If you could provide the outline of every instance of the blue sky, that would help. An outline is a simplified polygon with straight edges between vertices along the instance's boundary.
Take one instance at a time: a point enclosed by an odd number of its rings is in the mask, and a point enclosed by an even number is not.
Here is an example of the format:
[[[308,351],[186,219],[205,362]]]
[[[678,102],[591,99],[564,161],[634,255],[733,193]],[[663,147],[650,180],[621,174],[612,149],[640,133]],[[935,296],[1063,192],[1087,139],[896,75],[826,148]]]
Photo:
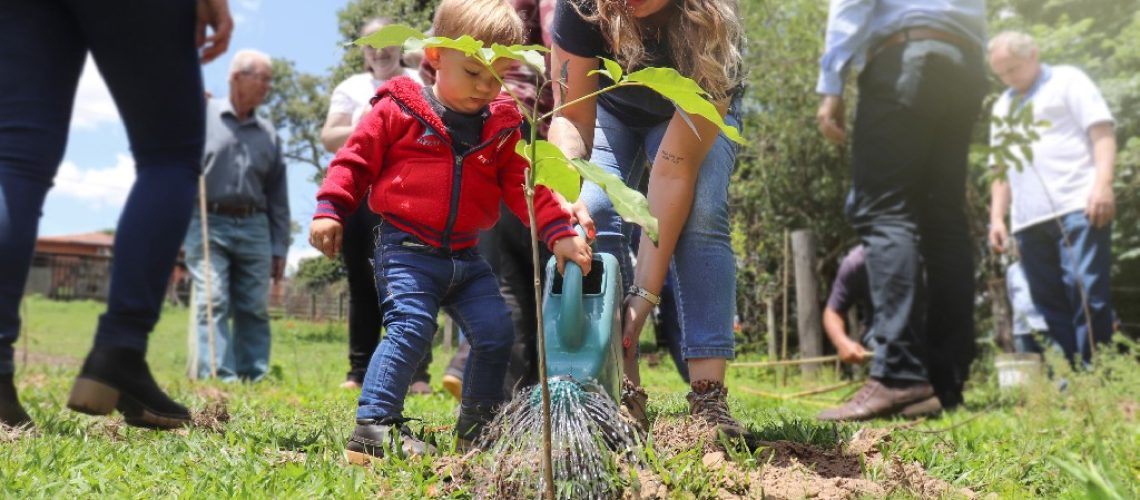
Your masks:
[[[133,162],[123,126],[101,77],[88,58],[79,87],[67,151],[56,178],[56,184],[47,199],[40,225],[40,236],[50,236],[90,232],[114,227],[134,176]],[[343,49],[338,44],[336,13],[348,0],[231,0],[230,4],[236,25],[229,52],[203,68],[206,88],[216,96],[227,96],[226,74],[233,54],[242,47],[259,49],[273,56],[292,59],[301,71],[323,74],[339,60]],[[315,205],[316,186],[307,180],[311,175],[311,166],[291,165],[289,183],[292,217],[306,229]],[[290,249],[290,262],[317,253],[307,245],[307,236],[295,235],[295,243]]]

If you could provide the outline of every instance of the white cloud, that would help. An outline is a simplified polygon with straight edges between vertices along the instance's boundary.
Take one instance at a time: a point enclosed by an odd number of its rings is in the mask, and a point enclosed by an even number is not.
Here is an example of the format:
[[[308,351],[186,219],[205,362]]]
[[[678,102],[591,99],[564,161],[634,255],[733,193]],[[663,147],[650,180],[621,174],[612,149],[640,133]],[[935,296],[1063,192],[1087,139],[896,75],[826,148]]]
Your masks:
[[[96,68],[92,58],[88,55],[83,70],[76,95],[71,124],[73,128],[84,129],[93,129],[104,123],[120,123],[120,117],[110,93],[102,77]]]
[[[126,154],[118,154],[116,164],[110,167],[85,169],[70,161],[63,161],[54,180],[55,184],[53,193],[86,202],[94,208],[113,207],[120,207],[125,204],[130,188],[135,180],[135,164],[133,158]]]
[[[235,25],[240,26],[245,24],[246,18],[244,14],[239,12],[235,12],[231,14]]]
[[[255,12],[259,10],[261,6],[261,0],[239,0],[238,4],[239,4],[241,8],[247,11]]]

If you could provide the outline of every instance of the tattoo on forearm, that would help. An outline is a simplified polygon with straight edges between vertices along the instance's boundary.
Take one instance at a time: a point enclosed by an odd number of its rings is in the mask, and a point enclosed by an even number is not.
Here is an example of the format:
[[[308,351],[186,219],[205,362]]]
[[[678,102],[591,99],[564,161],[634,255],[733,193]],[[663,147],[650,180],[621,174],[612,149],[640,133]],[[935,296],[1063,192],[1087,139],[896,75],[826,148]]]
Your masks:
[[[663,159],[672,163],[676,165],[685,160],[684,158],[671,152],[662,150],[660,153]]]
[[[568,84],[568,61],[563,61],[560,70],[560,78],[558,83],[560,99],[560,103],[565,104],[566,100],[566,88]]]

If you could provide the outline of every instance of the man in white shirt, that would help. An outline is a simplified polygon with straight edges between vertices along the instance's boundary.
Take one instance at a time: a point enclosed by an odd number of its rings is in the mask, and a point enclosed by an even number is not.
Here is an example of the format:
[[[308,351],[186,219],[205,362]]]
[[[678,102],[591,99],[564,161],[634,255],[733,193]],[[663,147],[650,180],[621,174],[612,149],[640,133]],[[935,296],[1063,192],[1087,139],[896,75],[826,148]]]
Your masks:
[[[999,78],[1011,88],[994,103],[993,116],[1006,118],[1030,105],[1040,138],[1031,144],[1032,156],[1027,159],[1019,147],[1010,148],[1016,164],[1006,165],[992,157],[990,165],[1007,170],[1007,179],[995,179],[992,188],[990,243],[995,252],[1004,252],[1008,247],[1009,231],[1004,220],[1012,200],[1011,229],[1017,241],[1033,302],[1045,318],[1050,334],[1074,363],[1078,354],[1088,364],[1093,350],[1089,332],[1097,342],[1108,343],[1112,332],[1112,309],[1110,301],[1111,223],[1116,211],[1112,186],[1116,149],[1113,118],[1097,86],[1082,72],[1074,67],[1041,65],[1034,40],[1026,34],[1008,31],[993,38],[989,45],[990,66]],[[995,144],[1007,130],[995,122],[992,132]]]

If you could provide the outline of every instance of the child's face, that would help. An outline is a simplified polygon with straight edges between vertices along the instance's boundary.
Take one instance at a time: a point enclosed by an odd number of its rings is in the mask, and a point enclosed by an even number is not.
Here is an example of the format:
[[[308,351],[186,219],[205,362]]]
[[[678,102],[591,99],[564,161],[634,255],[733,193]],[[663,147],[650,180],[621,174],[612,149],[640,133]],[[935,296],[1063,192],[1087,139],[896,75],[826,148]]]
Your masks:
[[[426,49],[425,55],[431,65],[437,72],[436,82],[433,88],[437,98],[451,110],[463,113],[475,113],[495,99],[502,90],[502,86],[490,71],[473,58],[465,56],[462,52],[451,49]],[[491,64],[495,72],[501,76],[512,67],[513,61],[508,59],[498,59]]]

